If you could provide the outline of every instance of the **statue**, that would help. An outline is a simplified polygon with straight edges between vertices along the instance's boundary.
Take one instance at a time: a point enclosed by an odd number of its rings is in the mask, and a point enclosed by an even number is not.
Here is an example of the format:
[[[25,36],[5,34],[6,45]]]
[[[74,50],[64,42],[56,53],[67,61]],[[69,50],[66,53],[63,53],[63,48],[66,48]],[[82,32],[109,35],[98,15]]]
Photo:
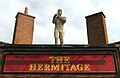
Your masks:
[[[62,10],[60,9],[58,9],[57,14],[56,13],[53,17],[53,21],[52,19],[53,24],[55,24],[54,34],[55,42],[56,47],[58,44],[58,38],[60,41],[60,45],[63,46],[64,40],[64,26],[63,28],[65,21],[66,23],[66,17],[62,17],[61,14],[62,16]]]

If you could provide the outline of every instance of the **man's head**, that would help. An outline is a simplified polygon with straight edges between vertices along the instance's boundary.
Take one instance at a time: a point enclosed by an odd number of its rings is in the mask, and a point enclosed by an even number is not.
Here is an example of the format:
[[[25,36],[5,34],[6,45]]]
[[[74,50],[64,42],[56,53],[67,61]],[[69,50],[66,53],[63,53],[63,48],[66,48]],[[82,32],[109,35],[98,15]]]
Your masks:
[[[61,9],[57,9],[59,10],[57,11],[58,15],[62,15],[62,10]]]

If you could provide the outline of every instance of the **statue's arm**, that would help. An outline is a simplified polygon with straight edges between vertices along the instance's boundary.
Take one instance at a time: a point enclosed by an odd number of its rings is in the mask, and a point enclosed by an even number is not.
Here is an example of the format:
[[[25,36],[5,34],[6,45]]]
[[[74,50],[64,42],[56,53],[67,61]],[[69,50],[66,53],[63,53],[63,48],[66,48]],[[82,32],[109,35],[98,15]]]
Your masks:
[[[55,19],[57,15],[56,13],[53,17],[52,23],[55,24]]]
[[[66,21],[66,17],[62,17],[62,19],[61,19],[64,24]]]

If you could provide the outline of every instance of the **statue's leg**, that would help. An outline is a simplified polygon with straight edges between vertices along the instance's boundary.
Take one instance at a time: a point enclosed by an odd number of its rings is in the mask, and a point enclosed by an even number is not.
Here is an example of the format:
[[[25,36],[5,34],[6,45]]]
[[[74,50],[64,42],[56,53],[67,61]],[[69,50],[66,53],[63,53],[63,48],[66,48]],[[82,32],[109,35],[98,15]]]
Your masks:
[[[62,28],[59,32],[60,44],[62,46],[63,46],[64,40],[64,32]]]
[[[59,32],[57,29],[56,30],[55,28],[54,35],[55,41],[55,45],[59,45],[58,44]]]

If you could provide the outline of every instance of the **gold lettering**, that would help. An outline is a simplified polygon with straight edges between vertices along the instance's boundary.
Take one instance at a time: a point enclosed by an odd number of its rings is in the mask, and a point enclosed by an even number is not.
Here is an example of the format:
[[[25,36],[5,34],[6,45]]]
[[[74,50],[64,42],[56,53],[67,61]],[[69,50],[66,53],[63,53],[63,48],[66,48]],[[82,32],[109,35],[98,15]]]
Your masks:
[[[52,56],[48,58],[52,61],[49,63],[54,63],[55,59],[55,58],[56,57]]]
[[[69,71],[69,64],[65,64],[64,66],[66,66],[66,71]]]
[[[84,71],[89,71],[90,69],[90,64],[84,64]]]
[[[48,64],[44,64],[44,70],[46,71],[50,71],[50,65]]]
[[[76,66],[78,71],[83,71],[83,64],[77,64]]]
[[[60,67],[59,69],[59,64],[56,65],[52,64],[51,66],[51,70],[55,71],[59,71]]]
[[[69,59],[71,58],[69,57],[64,57],[64,63],[70,63]]]
[[[43,64],[38,64],[38,66],[37,70],[43,70]]]
[[[70,70],[73,71],[71,70],[76,71],[77,70],[75,65],[73,63]]]
[[[61,56],[56,57],[52,56],[48,58],[52,61],[49,63],[64,63],[62,62],[66,63],[70,63],[69,59],[71,58],[69,57],[65,56],[61,57]]]
[[[67,72],[65,71],[72,72],[78,71],[76,72],[81,71],[90,71],[90,64],[73,64],[75,63],[71,64],[70,61],[71,63],[70,58],[69,56],[50,56],[49,59],[50,63],[44,64],[30,64],[29,66],[29,70],[32,71],[46,71],[44,72],[51,71],[64,71]]]
[[[56,63],[63,63],[63,57],[56,57]]]
[[[37,66],[35,65],[37,64],[30,64],[30,66],[29,70],[32,71],[32,70],[35,71]]]
[[[61,71],[64,71],[64,64],[61,64]]]

